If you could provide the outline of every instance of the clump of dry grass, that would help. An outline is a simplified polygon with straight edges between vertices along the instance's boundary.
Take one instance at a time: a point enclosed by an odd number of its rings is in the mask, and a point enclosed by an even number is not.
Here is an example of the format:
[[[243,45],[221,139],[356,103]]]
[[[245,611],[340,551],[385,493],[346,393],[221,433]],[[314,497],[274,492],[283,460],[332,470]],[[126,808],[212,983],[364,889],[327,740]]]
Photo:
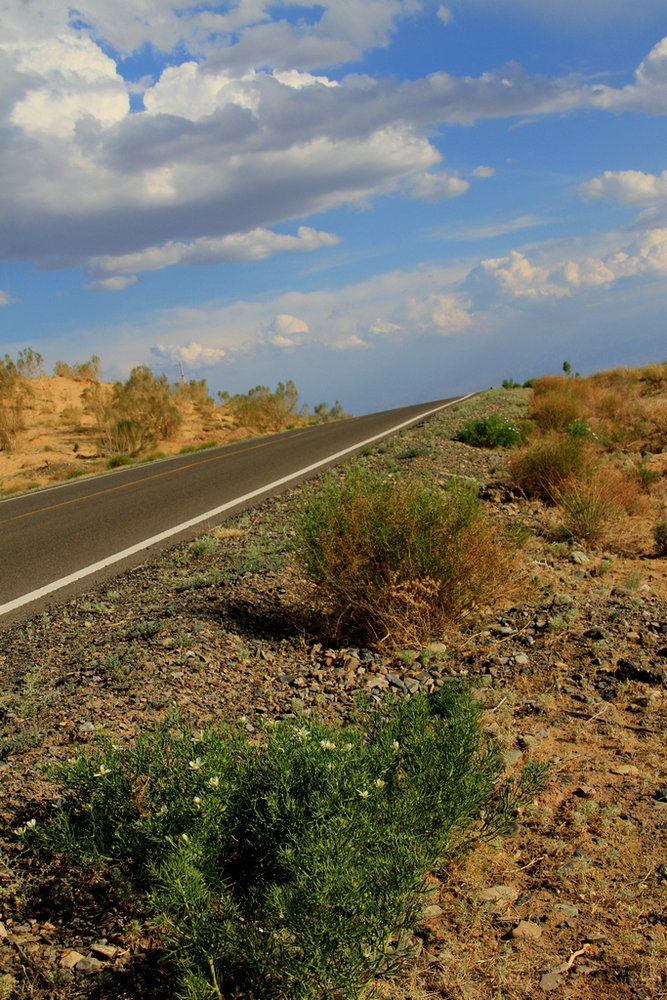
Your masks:
[[[87,388],[83,394],[87,409],[95,418],[99,432],[98,445],[104,455],[122,454],[134,456],[153,446],[160,440],[172,437],[181,423],[181,415],[174,401],[172,389],[165,375],[157,377],[146,367],[139,366],[133,370],[125,383],[116,382],[110,392],[97,382]]]
[[[513,554],[511,544],[501,535],[492,531],[483,518],[475,486],[454,482],[445,490],[420,480],[394,481],[354,466],[340,478],[332,475],[306,507],[299,523],[300,551],[311,574],[334,607],[340,625],[362,634],[367,641],[401,644],[441,635],[448,623],[487,600],[507,581]]]
[[[537,437],[514,453],[510,461],[509,470],[512,481],[528,497],[540,499],[553,503],[569,482],[582,474],[587,464],[588,448],[583,439],[560,434],[552,431]]]

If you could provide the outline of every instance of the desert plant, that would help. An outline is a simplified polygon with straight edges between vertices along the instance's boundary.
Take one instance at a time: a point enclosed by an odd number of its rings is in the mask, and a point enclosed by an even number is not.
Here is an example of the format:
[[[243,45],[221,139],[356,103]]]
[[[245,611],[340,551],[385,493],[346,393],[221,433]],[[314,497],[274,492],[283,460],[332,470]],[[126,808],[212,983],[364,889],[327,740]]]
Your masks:
[[[342,623],[361,631],[368,638],[402,644],[416,643],[441,632],[446,622],[490,597],[508,571],[509,551],[503,539],[486,527],[474,483],[453,481],[444,489],[420,479],[396,481],[354,465],[339,476],[332,474],[307,502],[297,527],[297,546],[313,579],[320,585]]]
[[[533,389],[533,400],[530,415],[542,430],[563,430],[575,421],[583,419],[587,411],[585,395],[588,388],[584,382],[561,376],[547,376],[536,380]]]
[[[0,451],[9,450],[15,446],[17,433],[23,428],[23,414],[27,397],[31,394],[27,381],[28,370],[34,356],[27,358],[23,356],[25,352],[19,352],[19,359],[15,363],[7,353],[0,361]],[[41,357],[36,355],[39,360],[41,365]]]
[[[509,469],[511,478],[515,485],[528,496],[542,499],[553,503],[558,493],[562,491],[568,481],[579,476],[585,467],[587,458],[583,440],[577,437],[563,436],[552,432],[539,438],[533,443],[527,445],[515,453],[511,460]]]
[[[479,710],[467,689],[454,681],[430,695],[385,704],[349,723],[327,726],[316,720],[285,722],[261,729],[259,742],[247,739],[244,724],[198,733],[183,728],[179,718],[170,718],[153,732],[139,735],[133,747],[121,747],[102,735],[96,748],[51,772],[60,785],[61,805],[47,824],[27,823],[24,836],[49,852],[65,850],[72,856],[115,864],[138,889],[147,890],[155,918],[180,979],[178,995],[195,1000],[234,995],[256,1000],[358,998],[375,974],[395,971],[409,950],[410,932],[423,905],[426,875],[476,838],[494,836],[508,825],[517,806],[532,798],[542,777],[539,768],[528,768],[515,781],[500,780],[501,757],[480,729]]]
[[[471,418],[465,423],[456,436],[456,440],[478,447],[492,448],[501,447],[512,447],[521,441],[521,429],[516,423],[497,414],[493,413],[486,417]]]
[[[96,421],[99,435],[98,444],[102,453],[108,455],[117,453],[135,456],[154,445],[158,440],[172,437],[182,420],[173,398],[172,390],[165,375],[157,377],[146,367],[139,366],[133,369],[126,383],[115,383],[110,393],[97,382],[85,389],[82,397]]]
[[[653,532],[657,553],[660,556],[667,556],[667,521],[661,520],[654,527]]]
[[[579,480],[570,480],[556,495],[557,504],[563,515],[563,526],[566,536],[592,544],[598,543],[620,515],[621,507],[607,490],[604,478],[591,472]]]
[[[219,393],[221,400],[228,408],[234,419],[238,424],[264,432],[281,430],[296,422],[299,418],[298,405],[298,393],[292,380],[285,383],[280,382],[273,394],[267,386],[258,385],[246,394],[238,394],[232,397],[227,393]]]

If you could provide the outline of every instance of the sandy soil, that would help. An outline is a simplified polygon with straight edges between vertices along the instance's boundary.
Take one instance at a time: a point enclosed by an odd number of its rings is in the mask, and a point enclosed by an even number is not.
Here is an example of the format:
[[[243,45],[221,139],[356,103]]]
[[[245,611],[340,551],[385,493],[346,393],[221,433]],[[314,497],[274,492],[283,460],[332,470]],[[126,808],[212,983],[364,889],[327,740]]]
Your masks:
[[[64,480],[77,475],[99,471],[106,467],[107,459],[99,454],[94,418],[86,410],[82,395],[90,383],[65,377],[42,376],[26,379],[27,390],[23,411],[22,426],[13,451],[0,451],[0,492],[11,493]],[[215,407],[210,414],[202,416],[190,401],[181,401],[179,405],[183,418],[181,428],[172,438],[159,442],[154,452],[164,455],[176,454],[184,447],[208,442],[225,443],[252,435],[254,431],[236,426],[223,407]]]

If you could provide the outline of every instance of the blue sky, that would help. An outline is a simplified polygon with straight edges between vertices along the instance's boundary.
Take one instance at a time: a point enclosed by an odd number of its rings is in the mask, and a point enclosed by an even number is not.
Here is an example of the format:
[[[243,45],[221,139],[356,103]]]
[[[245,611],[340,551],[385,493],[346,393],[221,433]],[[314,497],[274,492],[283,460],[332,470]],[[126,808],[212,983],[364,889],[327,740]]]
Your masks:
[[[137,363],[176,377],[206,378],[211,390],[240,391],[293,378],[304,402],[339,401],[354,413],[441,397],[561,368],[564,359],[583,372],[666,359],[667,199],[667,11],[663,0],[550,0],[325,0],[295,4],[254,0],[222,3],[158,0],[82,0],[74,6],[48,0],[0,0],[0,349],[13,355],[27,344],[44,355],[46,368],[99,354],[106,379],[124,378]]]

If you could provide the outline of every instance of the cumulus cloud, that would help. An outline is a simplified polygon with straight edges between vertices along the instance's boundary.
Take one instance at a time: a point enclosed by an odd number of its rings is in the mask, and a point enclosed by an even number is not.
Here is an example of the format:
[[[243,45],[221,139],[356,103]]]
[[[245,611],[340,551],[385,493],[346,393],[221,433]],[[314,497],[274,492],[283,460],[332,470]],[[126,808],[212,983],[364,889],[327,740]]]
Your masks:
[[[578,191],[582,197],[592,199],[616,200],[623,205],[631,207],[649,207],[667,203],[667,169],[658,175],[635,170],[624,170],[622,171],[605,171],[602,175],[580,185]]]
[[[0,289],[0,307],[8,305],[14,301],[8,293]]]
[[[226,354],[225,350],[221,348],[205,347],[196,341],[192,341],[187,345],[172,345],[156,344],[151,349],[154,356],[190,367],[214,365],[222,359]]]
[[[662,278],[667,272],[667,228],[653,228],[637,234],[608,234],[606,252],[598,253],[573,252],[569,245],[552,247],[547,246],[531,253],[514,250],[506,257],[486,259],[471,273],[469,285],[473,291],[487,288],[486,281],[491,280],[495,291],[506,299],[534,303],[563,299],[604,287],[608,287],[622,279],[643,277],[649,279]]]
[[[364,206],[383,193],[403,191],[432,202],[462,194],[470,182],[435,168],[443,158],[427,136],[443,124],[470,123],[480,119],[559,114],[581,108],[632,109],[663,114],[667,106],[667,43],[658,43],[642,62],[630,87],[618,88],[570,77],[531,76],[515,63],[465,78],[439,72],[417,80],[373,79],[356,73],[335,81],[320,70],[359,58],[367,49],[388,44],[401,19],[420,13],[416,0],[328,0],[308,5],[310,15],[297,24],[289,4],[242,0],[222,13],[217,4],[187,0],[175,6],[160,0],[80,0],[74,14],[66,5],[8,0],[0,48],[4,86],[0,114],[5,114],[0,163],[4,184],[0,212],[0,245],[6,259],[31,260],[43,267],[86,267],[92,287],[121,290],[137,274],[172,265],[263,259],[276,252],[333,245],[331,234],[290,237],[274,234],[271,227],[344,205]],[[130,113],[129,92],[138,88],[120,75],[121,57],[149,43],[171,63],[144,92],[144,111]],[[490,168],[477,168],[472,176],[486,177]]]
[[[306,322],[288,313],[279,313],[266,327],[266,333],[271,344],[284,348],[292,348],[300,345],[302,341],[300,334],[309,333],[309,327]]]
[[[442,5],[437,9],[437,16],[440,21],[445,25],[450,23],[453,19],[453,14],[450,8]]]
[[[469,182],[444,172],[436,174],[426,172],[413,179],[411,192],[413,197],[432,203],[464,194],[469,188]]]
[[[472,176],[485,179],[493,177],[495,174],[495,168],[481,165],[473,169]]]

